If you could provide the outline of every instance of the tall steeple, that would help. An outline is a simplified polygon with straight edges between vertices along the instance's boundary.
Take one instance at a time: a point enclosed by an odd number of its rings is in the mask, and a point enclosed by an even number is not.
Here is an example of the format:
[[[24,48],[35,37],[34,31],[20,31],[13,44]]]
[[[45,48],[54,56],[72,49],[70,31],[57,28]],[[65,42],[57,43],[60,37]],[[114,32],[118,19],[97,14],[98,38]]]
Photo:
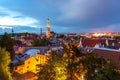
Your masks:
[[[50,19],[48,17],[47,21],[46,32],[46,37],[49,38],[50,38],[51,35],[50,30]]]
[[[14,32],[13,27],[12,29],[12,35]]]
[[[11,37],[13,40],[14,38],[14,30],[12,26]]]
[[[42,28],[40,28],[40,36],[42,36]]]
[[[48,17],[47,22],[47,27],[51,28],[50,27],[50,19]]]

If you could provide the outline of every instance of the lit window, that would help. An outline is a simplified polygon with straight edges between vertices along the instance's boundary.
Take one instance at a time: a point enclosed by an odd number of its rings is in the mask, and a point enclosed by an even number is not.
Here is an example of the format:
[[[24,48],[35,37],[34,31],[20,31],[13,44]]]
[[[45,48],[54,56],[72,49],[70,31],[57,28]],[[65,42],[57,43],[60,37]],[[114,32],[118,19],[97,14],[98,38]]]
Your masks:
[[[29,68],[29,66],[26,67]]]
[[[17,67],[15,67],[15,70],[17,70]]]
[[[30,61],[28,61],[28,64],[30,64]]]

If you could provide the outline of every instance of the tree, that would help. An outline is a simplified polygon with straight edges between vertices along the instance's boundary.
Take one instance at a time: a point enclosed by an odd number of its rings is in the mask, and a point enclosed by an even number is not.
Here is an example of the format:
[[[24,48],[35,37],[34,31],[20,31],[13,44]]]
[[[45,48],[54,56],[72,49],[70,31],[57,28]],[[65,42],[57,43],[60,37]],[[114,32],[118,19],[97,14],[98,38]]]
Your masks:
[[[120,41],[120,36],[114,36],[114,38],[115,40]]]
[[[4,49],[0,48],[0,62],[1,60],[0,65],[0,80],[13,80],[11,76],[11,75],[9,67],[11,61],[10,58],[10,53]]]
[[[95,76],[96,73],[94,73],[102,69],[103,65],[105,64],[105,60],[102,58],[100,58],[94,55],[94,53],[88,53],[86,54],[85,54],[83,59],[81,61],[84,68],[84,72],[85,70],[86,72],[85,76],[86,80],[95,80],[94,76]],[[104,80],[104,79],[103,78],[103,80]]]
[[[40,42],[39,44],[39,39],[35,39],[32,44],[34,46],[39,46]]]
[[[106,63],[104,67],[104,73],[106,77],[110,80],[119,80],[120,78],[120,72],[117,72],[117,69],[114,64],[110,61],[106,61]]]
[[[120,78],[120,73],[119,73],[115,70],[117,69],[112,63],[112,62],[106,60],[97,56],[96,57],[94,53],[88,53],[84,55],[84,57],[81,62],[82,62],[83,68],[84,66],[84,72],[86,70],[87,71],[85,75],[85,79],[88,80],[119,80]]]
[[[14,40],[14,45],[22,44],[22,42],[18,40]]]
[[[120,73],[118,72],[117,71],[114,65],[110,62],[111,63],[106,62],[104,66],[104,68],[103,68],[96,73],[95,74],[93,80],[119,80],[120,78]]]
[[[14,40],[12,39],[11,38],[6,32],[1,38],[0,41],[0,47],[4,48],[10,53],[11,61],[14,57],[14,53],[15,53],[13,48],[14,44]]]
[[[50,54],[48,62],[44,65],[41,65],[39,66],[40,70],[38,73],[38,80],[76,80],[76,78],[80,80],[119,80],[120,78],[120,74],[113,65],[112,63],[107,63],[109,62],[104,59],[100,57],[99,57],[93,53],[90,53],[82,54],[80,49],[77,48],[77,46],[69,44],[67,44],[64,48],[64,53],[60,53],[52,51]]]
[[[73,80],[75,78],[73,77],[75,72],[77,71],[77,67],[80,65],[79,62],[82,55],[81,52],[81,50],[77,48],[77,46],[69,44],[67,44],[64,49],[64,59],[66,64],[66,68],[68,72],[68,78],[69,80]]]
[[[58,55],[60,54],[54,51],[53,50],[50,54],[48,62],[44,65],[40,65],[39,68],[40,66],[40,71],[38,73],[38,80],[66,80],[66,74],[65,63],[64,63],[61,55]]]
[[[42,39],[38,40],[40,39],[35,39],[32,44],[34,45],[32,46],[46,46],[51,43],[50,42],[48,39],[42,38],[44,39]]]
[[[50,44],[50,41],[48,39],[44,38],[40,40],[40,46],[46,46]]]

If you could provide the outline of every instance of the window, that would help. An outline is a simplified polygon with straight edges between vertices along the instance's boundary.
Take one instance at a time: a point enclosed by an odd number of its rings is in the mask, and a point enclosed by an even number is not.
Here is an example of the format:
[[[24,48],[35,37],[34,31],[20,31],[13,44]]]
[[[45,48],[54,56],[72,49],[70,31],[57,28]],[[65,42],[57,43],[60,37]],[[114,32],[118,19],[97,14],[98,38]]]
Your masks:
[[[15,70],[17,70],[17,67],[15,67]]]
[[[28,61],[28,64],[30,64],[30,61]]]
[[[29,66],[26,67],[29,68]]]

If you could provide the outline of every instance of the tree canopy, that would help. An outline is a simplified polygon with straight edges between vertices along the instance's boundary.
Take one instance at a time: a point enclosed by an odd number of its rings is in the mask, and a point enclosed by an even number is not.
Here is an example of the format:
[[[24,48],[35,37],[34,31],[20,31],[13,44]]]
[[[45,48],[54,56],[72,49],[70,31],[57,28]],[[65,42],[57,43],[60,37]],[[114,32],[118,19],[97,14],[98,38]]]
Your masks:
[[[40,39],[35,39],[32,44],[34,46],[46,46],[50,44],[50,41],[48,39],[44,38],[42,39],[38,40]]]
[[[5,48],[10,54],[11,60],[12,60],[14,56],[14,52],[15,53],[13,48],[14,44],[14,40],[12,39],[11,39],[10,35],[9,35],[6,33],[1,37],[0,42],[0,47]]]
[[[120,74],[118,71],[117,73],[117,68],[113,65],[111,61],[106,60],[98,56],[93,53],[89,53],[83,54],[80,49],[77,48],[77,46],[69,44],[67,44],[64,48],[64,53],[62,53],[61,52],[62,56],[58,54],[61,54],[56,52],[51,52],[49,58],[48,62],[45,63],[47,64],[40,66],[42,67],[38,66],[42,69],[40,69],[38,77],[39,77],[38,80],[74,80],[78,79],[83,80],[119,80],[120,78]]]
[[[66,73],[65,68],[65,64],[63,64],[63,59],[62,58],[57,52],[53,51],[50,53],[50,56],[48,62],[44,65],[39,65],[40,69],[40,71],[38,73],[38,80],[66,80]]]
[[[4,49],[0,48],[0,80],[13,80],[11,76],[10,70],[9,67],[11,61],[10,58],[10,53]]]

